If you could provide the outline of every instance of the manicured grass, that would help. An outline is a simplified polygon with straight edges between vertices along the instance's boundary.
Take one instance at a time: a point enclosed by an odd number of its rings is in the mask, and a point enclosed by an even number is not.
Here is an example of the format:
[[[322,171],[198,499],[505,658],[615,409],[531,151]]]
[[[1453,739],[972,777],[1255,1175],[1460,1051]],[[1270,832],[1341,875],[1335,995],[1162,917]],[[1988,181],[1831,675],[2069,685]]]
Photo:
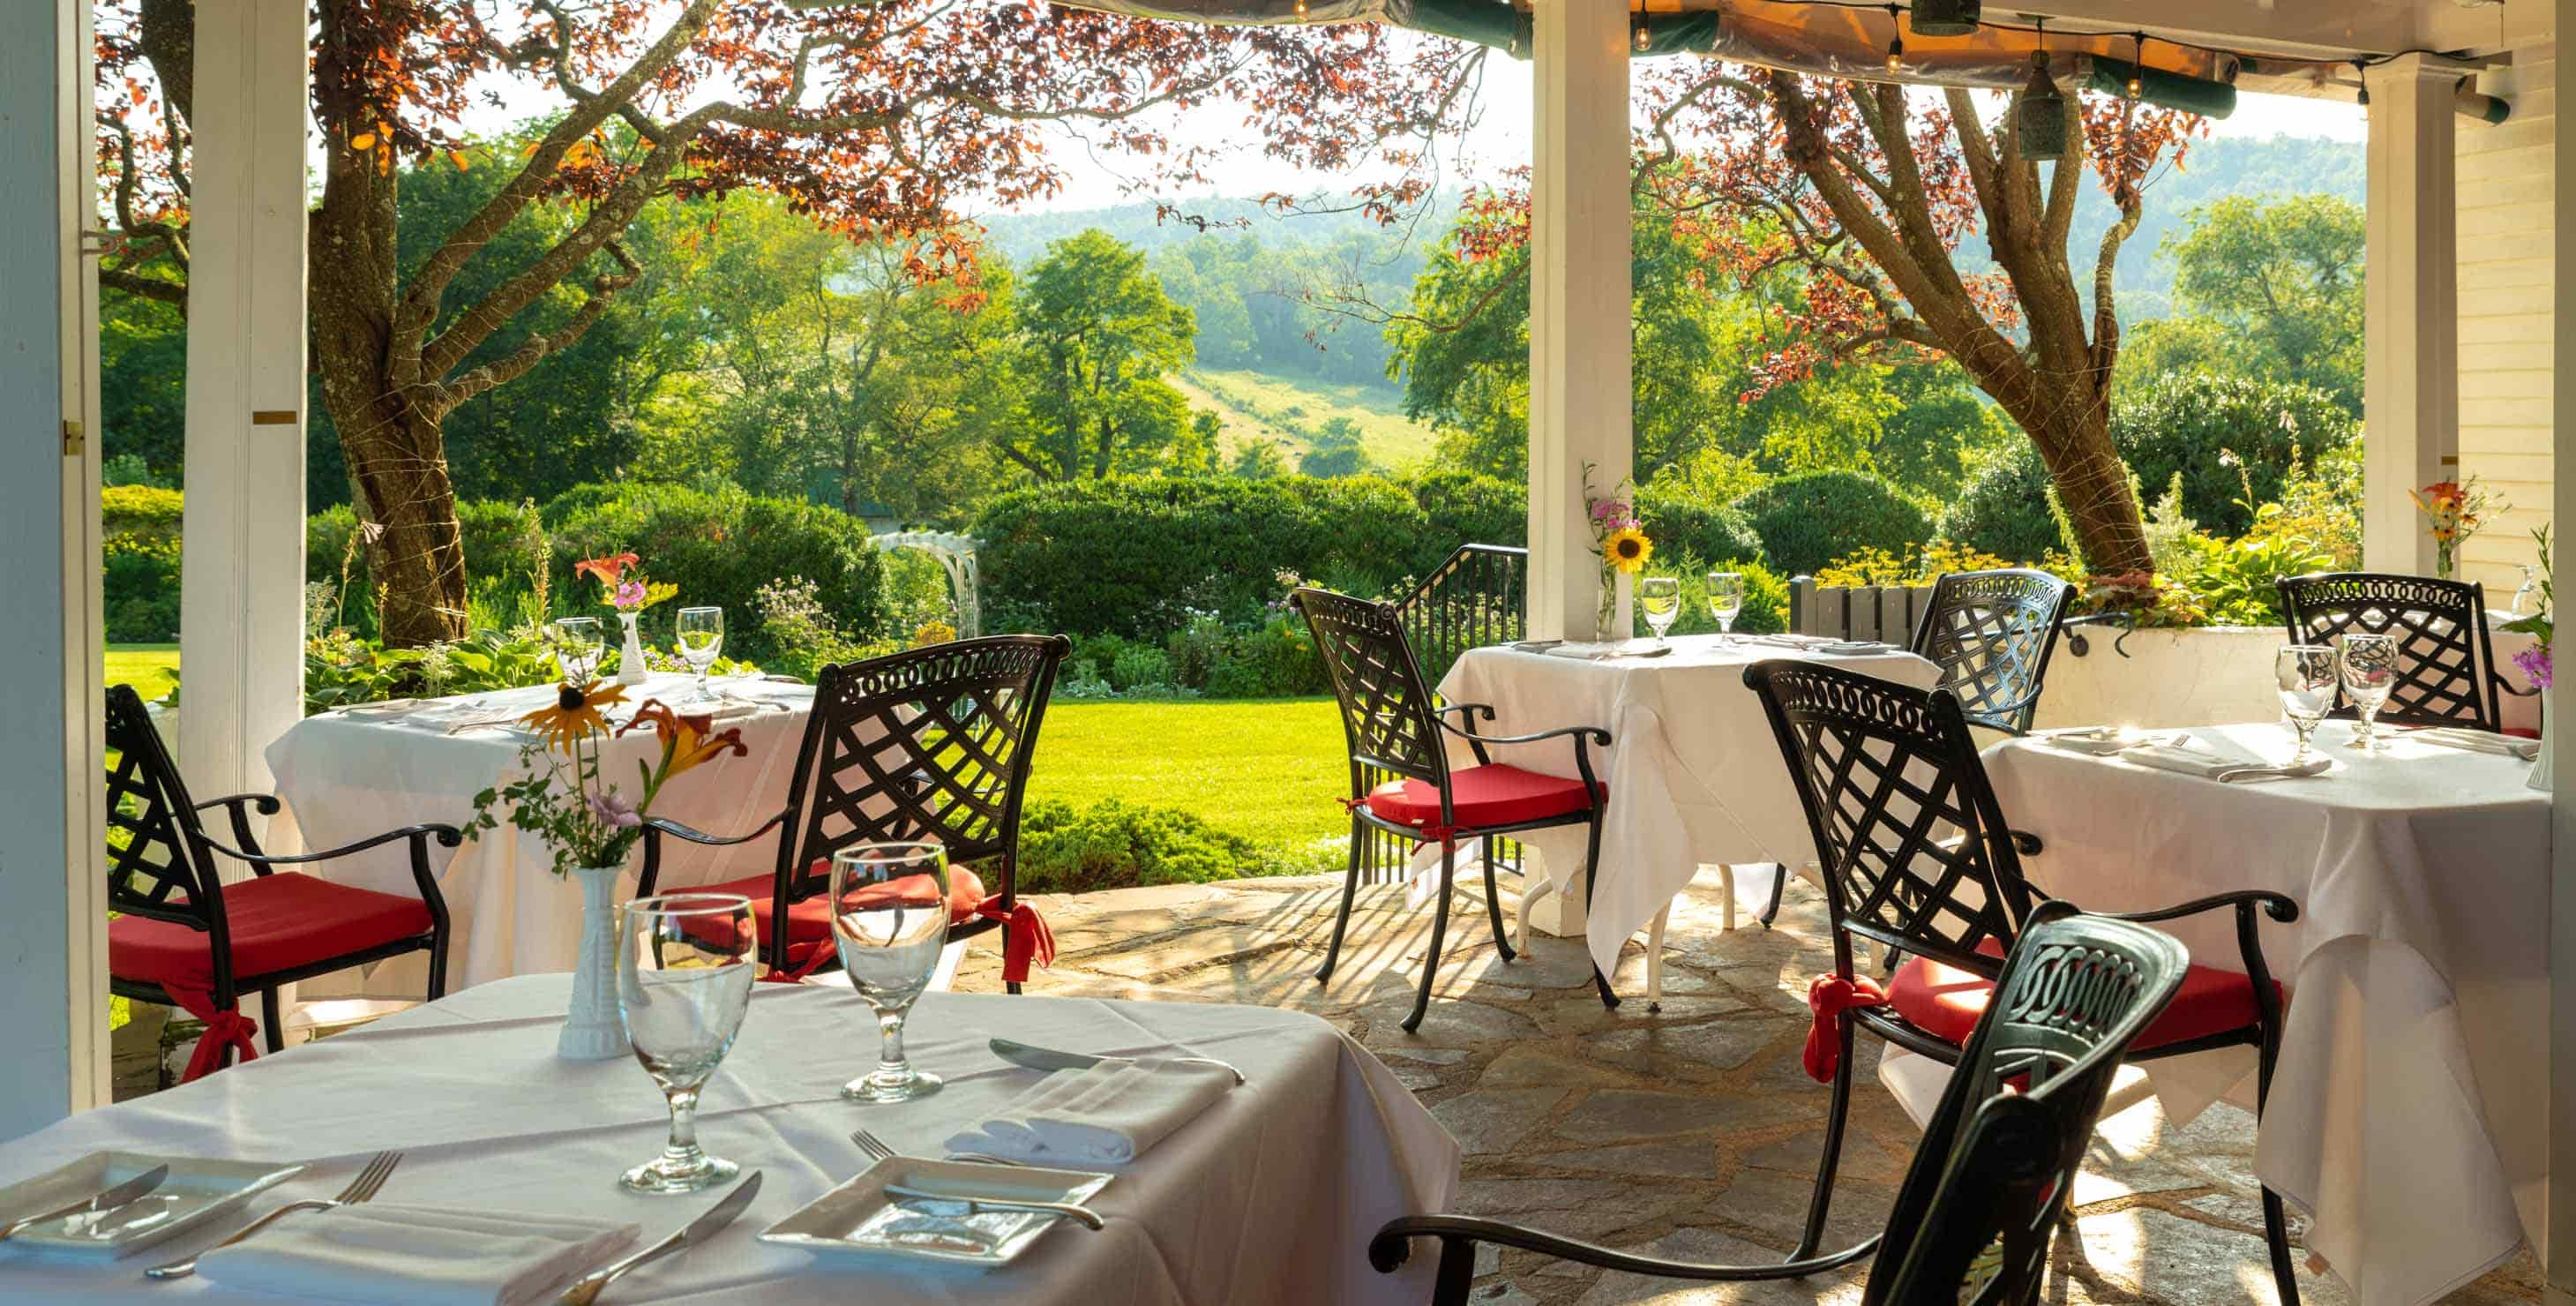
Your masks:
[[[1312,443],[1291,426],[1314,432],[1335,416],[1349,417],[1361,430],[1364,448],[1378,461],[1398,468],[1420,462],[1430,455],[1437,440],[1431,429],[1404,416],[1396,395],[1382,388],[1330,384],[1245,370],[1196,369],[1169,379],[1197,406],[1218,412],[1224,426],[1223,454],[1248,439],[1271,439],[1285,445],[1291,462]]]
[[[1113,797],[1135,804],[1173,807],[1199,814],[1213,825],[1271,847],[1299,844],[1347,832],[1348,820],[1337,800],[1348,793],[1347,749],[1332,699],[1199,702],[1095,702],[1059,700],[1048,706],[1029,789],[1030,800],[1057,799],[1081,805]]]
[[[105,657],[105,684],[130,683],[146,702],[157,699],[167,692],[176,679],[179,660],[179,646],[175,644],[118,644],[108,646]]]

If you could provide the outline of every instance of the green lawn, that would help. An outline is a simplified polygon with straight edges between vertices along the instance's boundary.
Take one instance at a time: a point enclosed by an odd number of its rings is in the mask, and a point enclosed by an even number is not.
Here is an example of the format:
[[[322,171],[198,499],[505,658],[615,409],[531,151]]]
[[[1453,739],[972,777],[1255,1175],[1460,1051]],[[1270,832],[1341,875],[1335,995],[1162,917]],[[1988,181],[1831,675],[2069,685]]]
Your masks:
[[[179,661],[178,644],[118,644],[108,646],[105,658],[105,680],[108,685],[130,683],[146,702],[157,699],[167,692],[175,680]]]
[[[1430,428],[1403,416],[1398,396],[1382,388],[1327,384],[1245,370],[1197,369],[1168,378],[1195,406],[1217,412],[1223,425],[1222,453],[1227,456],[1246,439],[1269,439],[1285,445],[1291,462],[1311,444],[1290,426],[1313,431],[1335,416],[1349,417],[1362,430],[1364,447],[1377,461],[1400,468],[1424,461],[1432,452],[1437,438]]]

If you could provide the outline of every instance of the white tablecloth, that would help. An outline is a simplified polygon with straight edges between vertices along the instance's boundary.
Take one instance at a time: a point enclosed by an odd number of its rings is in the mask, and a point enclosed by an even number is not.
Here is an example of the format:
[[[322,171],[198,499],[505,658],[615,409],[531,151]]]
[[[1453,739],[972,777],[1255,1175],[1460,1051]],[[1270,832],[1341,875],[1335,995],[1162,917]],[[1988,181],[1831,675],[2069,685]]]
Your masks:
[[[556,692],[546,687],[437,700],[418,713],[391,716],[343,712],[307,717],[273,742],[265,754],[286,809],[273,823],[268,842],[278,852],[336,847],[415,822],[467,823],[476,793],[521,775],[520,750],[533,736],[500,728],[448,734],[451,724],[539,706]],[[580,888],[551,874],[551,855],[539,840],[509,827],[505,813],[500,826],[454,851],[430,846],[451,919],[449,986],[454,990],[513,975],[567,971],[575,964],[579,933]],[[749,681],[728,691],[776,700],[779,707],[719,723],[741,729],[749,755],[709,763],[670,781],[655,813],[715,833],[747,833],[784,804],[812,694],[811,687]],[[667,840],[659,889],[685,888],[770,868],[776,845],[765,838],[745,854]],[[417,953],[377,965],[360,982],[355,971],[304,982],[299,994],[418,998],[424,989],[425,957]],[[396,844],[313,868],[326,879],[405,896],[417,895],[405,845]],[[604,748],[603,774],[633,789],[638,761],[659,757],[659,737],[641,730]],[[657,696],[668,702],[690,693],[689,677],[661,675],[627,691],[629,705]]]
[[[1469,650],[1438,687],[1447,702],[1491,704],[1497,717],[1471,723],[1477,733],[1507,737],[1578,725],[1607,729],[1615,742],[1592,750],[1596,778],[1609,786],[1602,845],[1586,930],[1592,956],[1605,974],[1615,973],[1619,948],[1689,884],[1700,865],[1775,861],[1795,868],[1814,860],[1815,845],[1760,700],[1742,681],[1745,666],[1761,660],[1802,658],[1923,688],[1939,678],[1933,663],[1904,651],[1854,656],[1810,654],[1782,646],[1701,636],[1675,638],[1669,656],[1586,661],[1496,646]],[[1561,888],[1579,895],[1586,831],[1581,825],[1519,836],[1540,851],[1547,874]],[[1575,776],[1573,744],[1560,738],[1493,750],[1494,760],[1555,776]],[[1466,745],[1450,740],[1452,765],[1474,763]]]
[[[2046,892],[2101,911],[2145,910],[2231,889],[2276,889],[2300,903],[2298,923],[2263,927],[2266,963],[2293,991],[2282,1055],[2257,1149],[2257,1172],[2266,1184],[2316,1217],[2309,1239],[2367,1306],[2429,1302],[2509,1256],[2525,1238],[2543,1247],[2548,1127],[2549,796],[2525,788],[2530,763],[2398,738],[2386,757],[2360,756],[2345,746],[2351,727],[2328,722],[2317,736],[2337,767],[2323,778],[2235,786],[2080,754],[2028,739],[1993,746],[1986,760],[2005,818],[2047,844],[2025,870]],[[2187,1116],[2252,1073],[2250,1051],[2146,1063],[2169,1115]],[[2231,912],[2167,924],[2200,963],[2242,970]],[[2280,761],[2293,749],[2286,726],[2264,723],[2195,730],[2206,744]]]
[[[1419,1302],[1429,1295],[1429,1255],[1392,1277],[1368,1269],[1364,1245],[1387,1218],[1446,1209],[1458,1172],[1459,1148],[1381,1063],[1332,1027],[1309,1015],[1249,1007],[929,993],[907,1027],[911,1056],[948,1078],[942,1093],[908,1104],[860,1107],[839,1100],[838,1085],[875,1064],[875,1021],[846,989],[760,985],[738,1043],[704,1095],[698,1135],[710,1151],[764,1171],[764,1188],[743,1217],[704,1248],[661,1261],[619,1281],[612,1300],[789,1303],[1011,1302],[1077,1305]],[[498,983],[132,1103],[96,1110],[0,1147],[0,1184],[24,1179],[99,1148],[314,1163],[312,1170],[255,1201],[253,1213],[290,1199],[333,1195],[376,1149],[406,1150],[383,1200],[537,1211],[637,1222],[654,1239],[710,1205],[711,1196],[643,1198],[619,1191],[614,1176],[660,1149],[666,1120],[660,1095],[631,1058],[578,1064],[551,1055],[569,981],[537,975]],[[1024,1093],[1037,1074],[1002,1064],[984,1046],[994,1034],[1069,1050],[1219,1056],[1243,1070],[1249,1081],[1125,1168],[1089,1203],[1108,1220],[1104,1232],[1055,1227],[1004,1268],[833,1262],[756,1242],[753,1235],[867,1166],[848,1131],[864,1125],[907,1153],[934,1155],[945,1134]],[[151,1283],[141,1268],[194,1251],[238,1226],[229,1220],[116,1263],[56,1260],[0,1246],[0,1297],[21,1301],[256,1301],[204,1280]]]

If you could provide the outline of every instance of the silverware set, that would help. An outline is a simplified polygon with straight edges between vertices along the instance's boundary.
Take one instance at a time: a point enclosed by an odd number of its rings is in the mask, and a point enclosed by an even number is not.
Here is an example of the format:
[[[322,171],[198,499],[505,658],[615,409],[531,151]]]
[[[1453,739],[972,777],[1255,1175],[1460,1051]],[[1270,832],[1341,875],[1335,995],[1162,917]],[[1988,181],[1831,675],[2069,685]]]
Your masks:
[[[702,1243],[732,1223],[759,1193],[763,1174],[755,1169],[740,1181],[722,1200],[685,1226],[652,1245],[582,1276],[556,1298],[557,1306],[590,1306],[613,1281],[634,1269],[682,1249]]]
[[[170,1166],[163,1164],[103,1190],[93,1196],[11,1222],[0,1228],[0,1241],[4,1241],[31,1227],[59,1219],[87,1214],[105,1214],[136,1202],[153,1192],[168,1178]]]
[[[907,1184],[887,1183],[880,1189],[889,1197],[915,1204],[927,1204],[923,1213],[935,1216],[968,1215],[981,1211],[1014,1211],[1058,1215],[1096,1231],[1105,1228],[1105,1221],[1098,1213],[1080,1204],[1001,1198],[934,1191]],[[861,1129],[851,1132],[852,1142],[877,1161],[895,1160],[903,1155],[868,1130]],[[1012,1167],[1022,1163],[975,1153],[951,1153],[948,1158]],[[936,1209],[940,1207],[956,1207],[953,1211]]]
[[[302,1200],[285,1204],[254,1221],[231,1236],[206,1249],[210,1251],[239,1243],[287,1214],[363,1203],[373,1198],[405,1156],[400,1150],[375,1153],[347,1186],[335,1198]],[[146,1276],[158,1280],[182,1279],[194,1274],[202,1252],[197,1256],[146,1269]]]

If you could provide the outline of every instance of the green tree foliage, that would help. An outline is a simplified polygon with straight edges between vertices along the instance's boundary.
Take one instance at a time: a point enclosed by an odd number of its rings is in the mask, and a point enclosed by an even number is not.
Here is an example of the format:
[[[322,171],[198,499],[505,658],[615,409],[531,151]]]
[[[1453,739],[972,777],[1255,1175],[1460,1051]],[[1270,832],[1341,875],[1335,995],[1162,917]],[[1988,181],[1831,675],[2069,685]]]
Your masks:
[[[1931,538],[1932,523],[1922,509],[1899,494],[1881,478],[1854,471],[1815,471],[1779,478],[1748,495],[1736,505],[1760,536],[1766,561],[1781,575],[1812,574],[1834,559],[1871,546],[1899,555]]]
[[[1045,257],[1029,269],[1013,312],[1018,341],[1015,362],[1026,397],[998,446],[1002,455],[1040,480],[1065,481],[1155,469],[1189,426],[1187,402],[1162,376],[1190,363],[1196,326],[1190,310],[1173,302],[1146,267],[1143,253],[1094,228],[1052,244]]]
[[[2160,252],[2175,268],[2174,294],[2189,316],[2142,324],[2133,335],[2126,376],[2148,378],[2186,369],[2295,382],[2322,390],[2353,415],[2360,413],[2363,374],[2365,233],[2363,207],[2338,195],[2311,194],[2272,199],[2235,195],[2191,211],[2191,228],[2168,236]]]
[[[186,354],[185,323],[174,307],[134,296],[103,292],[100,302],[100,396],[103,458],[139,457],[152,478],[177,485],[183,473]]]
[[[1374,467],[1363,446],[1363,435],[1357,423],[1346,416],[1335,416],[1324,423],[1315,435],[1312,448],[1300,457],[1298,469],[1304,475],[1322,477],[1343,477],[1364,474]]]

